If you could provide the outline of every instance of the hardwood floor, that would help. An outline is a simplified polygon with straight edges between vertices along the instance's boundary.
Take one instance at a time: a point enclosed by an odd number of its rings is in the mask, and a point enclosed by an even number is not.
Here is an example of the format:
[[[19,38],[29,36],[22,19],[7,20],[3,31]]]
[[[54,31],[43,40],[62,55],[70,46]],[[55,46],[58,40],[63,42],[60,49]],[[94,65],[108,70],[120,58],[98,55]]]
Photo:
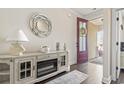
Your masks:
[[[103,70],[103,66],[101,65],[88,62],[86,63],[76,65],[72,65],[71,68],[71,70],[75,70],[76,69],[82,72],[87,74],[88,76],[88,78],[83,82],[81,83],[84,84],[102,84],[102,80]]]

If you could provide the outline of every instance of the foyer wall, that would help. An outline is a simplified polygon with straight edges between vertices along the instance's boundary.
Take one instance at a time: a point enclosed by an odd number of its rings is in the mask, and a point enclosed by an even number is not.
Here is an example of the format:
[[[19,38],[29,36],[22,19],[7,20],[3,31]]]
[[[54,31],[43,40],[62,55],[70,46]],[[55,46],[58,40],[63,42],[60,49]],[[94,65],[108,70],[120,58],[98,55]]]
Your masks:
[[[88,59],[91,59],[96,57],[96,53],[97,39],[97,33],[99,30],[98,26],[90,22],[88,22]]]
[[[67,9],[44,9],[46,8],[40,9],[36,9],[38,8],[32,9],[27,9],[21,8],[23,9],[0,9],[0,54],[6,54],[10,51],[8,51],[10,45],[11,44],[5,41],[5,40],[7,36],[9,36],[10,33],[15,33],[13,32],[19,30],[17,29],[22,29],[28,38],[29,40],[29,42],[27,42],[23,43],[25,47],[27,52],[30,52],[39,51],[41,45],[42,46],[47,45],[51,50],[55,50],[56,44],[56,42],[60,42],[61,49],[63,48],[63,44],[66,43],[67,45],[67,49],[69,52],[69,63],[71,64],[75,64],[77,59],[76,40],[76,19],[78,15],[76,15],[71,12]],[[29,20],[32,14],[35,14],[33,13],[38,13],[42,14],[46,16],[51,20],[52,24],[52,32],[50,36],[45,38],[39,38],[32,34],[32,33],[29,26]]]

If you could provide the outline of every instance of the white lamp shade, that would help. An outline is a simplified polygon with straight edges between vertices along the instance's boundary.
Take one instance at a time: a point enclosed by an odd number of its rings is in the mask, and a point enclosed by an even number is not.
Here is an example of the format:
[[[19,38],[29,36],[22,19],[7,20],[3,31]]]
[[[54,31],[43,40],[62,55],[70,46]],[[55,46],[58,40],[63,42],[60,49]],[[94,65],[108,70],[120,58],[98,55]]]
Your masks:
[[[22,30],[18,30],[20,31],[16,31],[12,33],[8,36],[7,41],[12,42],[25,42],[30,41],[28,39]]]

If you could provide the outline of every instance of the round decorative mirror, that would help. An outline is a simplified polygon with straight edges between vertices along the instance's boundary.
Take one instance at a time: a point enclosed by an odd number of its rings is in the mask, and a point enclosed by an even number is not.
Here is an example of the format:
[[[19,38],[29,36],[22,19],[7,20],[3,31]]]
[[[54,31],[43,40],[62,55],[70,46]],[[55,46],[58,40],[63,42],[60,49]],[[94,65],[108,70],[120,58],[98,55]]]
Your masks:
[[[31,30],[33,33],[34,34],[39,37],[45,37],[49,36],[52,30],[52,25],[50,20],[46,17],[40,14],[35,14],[37,15],[33,15],[30,20],[30,26]]]

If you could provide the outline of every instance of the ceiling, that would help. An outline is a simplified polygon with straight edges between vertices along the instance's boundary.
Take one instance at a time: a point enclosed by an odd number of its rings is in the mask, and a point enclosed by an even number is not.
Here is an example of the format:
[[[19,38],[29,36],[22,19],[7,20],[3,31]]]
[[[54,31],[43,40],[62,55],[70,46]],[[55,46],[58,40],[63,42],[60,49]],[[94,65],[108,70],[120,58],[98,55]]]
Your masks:
[[[103,18],[102,17],[89,21],[96,25],[103,25]]]
[[[99,11],[103,9],[101,8],[75,8],[71,9],[78,13],[82,15],[86,15]]]
[[[87,19],[91,21],[89,22],[91,22],[96,25],[103,25],[103,20],[102,19],[104,18],[98,16],[101,15],[102,12],[100,12],[104,9],[100,8],[72,8],[72,10],[81,15],[85,18],[90,17]],[[91,20],[91,19],[92,19],[93,20]]]

